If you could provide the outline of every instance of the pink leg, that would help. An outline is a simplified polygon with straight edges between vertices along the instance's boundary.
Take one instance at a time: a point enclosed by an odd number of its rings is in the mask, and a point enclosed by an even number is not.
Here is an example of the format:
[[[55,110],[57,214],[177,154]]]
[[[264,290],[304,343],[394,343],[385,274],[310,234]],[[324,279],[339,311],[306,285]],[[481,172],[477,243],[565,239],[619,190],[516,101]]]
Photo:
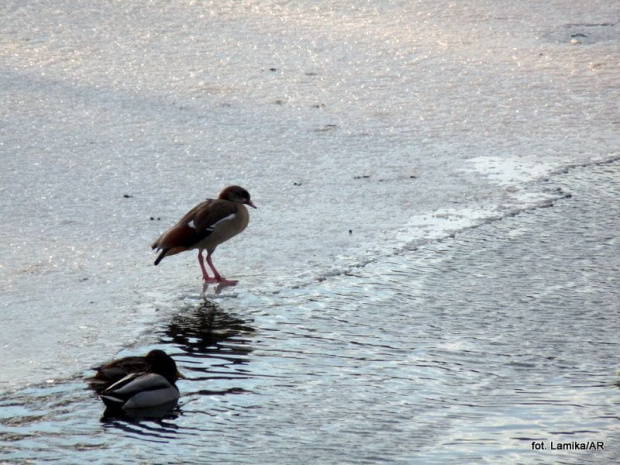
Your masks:
[[[206,259],[209,266],[212,270],[214,274],[215,278],[216,281],[223,284],[233,285],[237,284],[238,281],[232,280],[227,280],[221,276],[217,270],[216,269],[212,261],[211,257],[211,253],[207,253],[207,255]]]
[[[218,280],[214,278],[210,278],[205,267],[204,262],[204,258],[202,254],[202,249],[200,249],[198,253],[198,260],[202,271],[204,283],[214,282]]]

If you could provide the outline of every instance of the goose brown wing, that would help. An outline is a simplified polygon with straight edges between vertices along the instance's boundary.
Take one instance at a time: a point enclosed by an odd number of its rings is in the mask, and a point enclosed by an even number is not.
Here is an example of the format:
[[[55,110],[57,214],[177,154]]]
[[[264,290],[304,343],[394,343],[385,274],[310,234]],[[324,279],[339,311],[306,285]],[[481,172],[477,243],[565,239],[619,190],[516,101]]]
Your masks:
[[[195,228],[198,234],[205,233],[204,238],[213,232],[219,225],[222,225],[226,222],[234,219],[237,213],[237,204],[226,200],[217,199],[210,202],[202,208],[197,209],[194,215],[186,224],[191,227]]]
[[[166,232],[153,244],[153,248],[165,249],[182,248],[180,249],[190,248],[210,235],[218,226],[235,217],[237,211],[237,207],[233,202],[217,199],[210,199],[196,206],[192,209],[172,228]]]

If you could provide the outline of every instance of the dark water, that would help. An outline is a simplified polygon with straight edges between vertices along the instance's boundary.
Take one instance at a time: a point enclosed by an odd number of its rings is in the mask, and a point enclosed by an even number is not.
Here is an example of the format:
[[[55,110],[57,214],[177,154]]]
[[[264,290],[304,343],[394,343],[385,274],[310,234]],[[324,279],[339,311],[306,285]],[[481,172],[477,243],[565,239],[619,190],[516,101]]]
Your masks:
[[[355,274],[330,278],[315,285],[268,294],[239,292],[235,298],[216,296],[203,303],[200,299],[179,299],[178,315],[155,331],[151,347],[160,347],[173,355],[188,379],[180,381],[181,405],[161,420],[101,420],[103,405],[85,386],[82,372],[71,379],[7,393],[0,400],[0,459],[12,463],[221,463],[618,463],[620,459],[620,390],[618,385],[620,319],[618,315],[620,163],[575,169],[555,177],[548,187],[572,194],[545,208],[523,212],[437,242],[389,256],[359,269]],[[604,451],[551,451],[551,443],[603,441]],[[532,450],[532,442],[543,443],[547,450]]]

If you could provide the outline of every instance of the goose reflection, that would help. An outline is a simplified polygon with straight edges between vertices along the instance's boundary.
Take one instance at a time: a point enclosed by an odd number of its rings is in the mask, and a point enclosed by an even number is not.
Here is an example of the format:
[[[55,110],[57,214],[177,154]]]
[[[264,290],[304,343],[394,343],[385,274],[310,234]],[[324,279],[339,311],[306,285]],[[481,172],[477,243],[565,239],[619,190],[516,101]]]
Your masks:
[[[216,352],[229,351],[237,355],[246,355],[252,352],[248,342],[243,336],[255,331],[246,321],[222,311],[214,302],[204,300],[199,307],[187,310],[175,316],[163,331],[164,336],[161,342],[173,343],[188,353],[203,353],[212,354]]]
[[[231,284],[228,282],[219,282],[214,288],[214,294],[216,295],[220,295],[225,288],[233,286],[236,284]],[[206,300],[207,298],[209,288],[211,283],[207,282],[203,282],[202,292],[201,296]]]
[[[252,350],[248,336],[255,331],[249,323],[222,310],[213,302],[205,300],[197,307],[188,309],[175,316],[162,332],[161,343],[173,344],[185,352],[183,370],[192,381],[203,381],[207,383],[211,380],[239,379],[249,376],[249,371],[246,366],[250,362],[248,357]],[[203,394],[225,394],[242,391],[238,388],[232,388],[221,391],[200,390],[196,392]]]

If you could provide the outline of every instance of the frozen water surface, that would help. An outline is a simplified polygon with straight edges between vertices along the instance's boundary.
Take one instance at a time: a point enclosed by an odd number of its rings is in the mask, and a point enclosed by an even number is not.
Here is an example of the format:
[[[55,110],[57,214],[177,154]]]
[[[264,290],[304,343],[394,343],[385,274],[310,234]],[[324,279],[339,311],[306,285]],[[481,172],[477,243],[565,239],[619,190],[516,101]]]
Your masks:
[[[619,107],[619,8],[615,2],[474,2],[193,2],[5,1],[0,8],[0,136],[1,178],[0,327],[3,449],[11,460],[63,454],[66,447],[89,451],[82,460],[108,463],[115,449],[134,449],[140,461],[182,452],[189,463],[206,450],[220,461],[287,463],[297,456],[307,462],[399,460],[432,462],[491,457],[490,461],[608,462],[616,456],[614,372],[617,368],[618,185]],[[114,356],[145,352],[152,345],[164,345],[193,376],[181,383],[184,405],[168,426],[98,424],[101,404],[86,392],[80,379],[90,367]],[[207,295],[218,306],[201,308],[199,270],[193,253],[172,257],[153,268],[148,244],[195,204],[233,182],[248,187],[257,206],[247,231],[216,251],[215,262],[227,277],[241,279],[239,286]],[[604,440],[609,448],[604,454],[531,454],[530,441],[555,439]],[[168,444],[169,451],[154,451],[146,438],[152,434]],[[203,341],[212,330],[225,338]]]
[[[89,463],[114,463],[119,455],[135,463],[202,463],[206,460],[230,463],[374,463],[379,461],[413,463],[616,463],[618,459],[618,337],[617,294],[620,265],[617,231],[620,162],[576,169],[557,177],[550,187],[571,190],[571,197],[558,200],[551,207],[535,209],[377,260],[355,271],[297,288],[283,288],[280,293],[239,292],[236,299],[212,297],[207,303],[191,296],[176,299],[174,315],[142,337],[142,352],[157,346],[174,355],[187,380],[179,381],[183,402],[175,413],[159,421],[100,420],[102,403],[86,389],[81,375],[7,392],[0,401],[0,449],[8,462],[41,459]],[[604,451],[559,451],[551,446],[574,441],[604,443]],[[546,450],[532,450],[532,442],[545,444]]]

